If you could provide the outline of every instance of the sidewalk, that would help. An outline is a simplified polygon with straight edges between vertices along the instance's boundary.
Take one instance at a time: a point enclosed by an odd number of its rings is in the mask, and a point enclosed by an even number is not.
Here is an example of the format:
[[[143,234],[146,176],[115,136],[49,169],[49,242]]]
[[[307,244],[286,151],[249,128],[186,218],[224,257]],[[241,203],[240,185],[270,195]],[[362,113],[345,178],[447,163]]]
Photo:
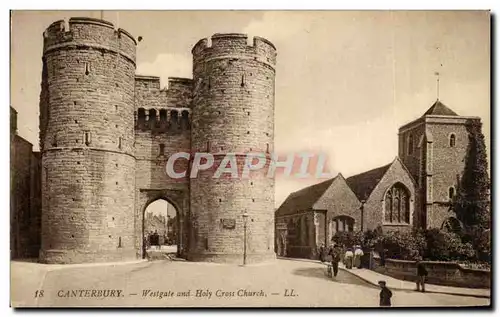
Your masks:
[[[358,277],[363,280],[371,284],[378,286],[378,281],[382,280],[386,281],[388,289],[394,290],[415,291],[416,285],[414,282],[399,280],[389,276],[381,274],[371,270],[365,269],[346,269],[343,265],[339,265],[339,269],[340,269]],[[491,298],[491,289],[481,289],[467,288],[444,286],[430,284],[426,284],[426,293],[437,293],[462,296],[467,296],[483,298]]]
[[[388,287],[393,290],[414,291],[417,285],[413,282],[401,280],[366,269],[346,269],[342,263],[339,263],[339,269],[347,272],[369,283],[378,287],[378,281],[382,280],[386,281]],[[430,284],[426,284],[426,293],[436,293],[460,296],[466,296],[482,298],[491,298],[491,289],[485,289],[465,288],[445,286]],[[322,264],[319,260],[297,258],[277,257],[279,259],[283,260],[298,261],[311,262],[326,265],[324,261]]]
[[[127,261],[119,262],[97,262],[93,263],[71,264],[49,264],[39,263],[34,261],[18,260],[11,260],[11,269],[14,267],[18,268],[31,269],[40,269],[45,271],[49,271],[61,269],[67,269],[87,267],[115,266],[128,265],[132,264],[145,263],[149,262],[145,259],[140,259],[138,260]]]

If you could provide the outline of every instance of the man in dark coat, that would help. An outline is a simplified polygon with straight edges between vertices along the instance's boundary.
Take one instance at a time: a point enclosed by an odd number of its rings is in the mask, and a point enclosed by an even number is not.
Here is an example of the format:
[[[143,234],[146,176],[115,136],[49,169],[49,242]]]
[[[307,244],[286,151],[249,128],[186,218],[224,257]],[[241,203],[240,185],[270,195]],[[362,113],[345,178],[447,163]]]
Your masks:
[[[416,291],[420,291],[420,285],[421,287],[421,291],[424,292],[425,292],[425,280],[428,273],[426,269],[424,264],[421,262],[422,258],[420,256],[418,257],[417,258],[416,264],[417,268],[417,274]]]
[[[388,287],[387,289],[386,282],[384,281],[378,281],[380,288],[381,286],[380,299],[379,306],[384,307],[388,307],[392,306],[391,303],[392,293]]]
[[[333,272],[333,276],[336,277],[338,273],[338,270],[339,262],[341,259],[341,252],[340,247],[338,244],[331,248],[329,254],[330,255],[332,259],[331,260]]]

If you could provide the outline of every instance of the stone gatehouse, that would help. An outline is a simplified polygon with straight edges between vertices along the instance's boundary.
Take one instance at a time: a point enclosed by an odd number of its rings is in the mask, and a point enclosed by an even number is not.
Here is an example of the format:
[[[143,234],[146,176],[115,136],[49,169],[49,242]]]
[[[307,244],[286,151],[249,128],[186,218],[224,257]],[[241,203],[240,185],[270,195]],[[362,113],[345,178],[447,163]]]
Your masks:
[[[43,33],[43,65],[40,100],[41,211],[40,260],[46,263],[72,263],[133,260],[142,257],[145,208],[155,200],[164,199],[171,203],[177,210],[178,256],[195,261],[240,262],[243,254],[243,214],[248,215],[247,262],[259,262],[276,258],[273,247],[274,227],[274,179],[258,176],[249,180],[212,179],[208,171],[200,171],[198,178],[170,178],[165,172],[166,160],[176,152],[201,152],[213,154],[217,165],[227,152],[240,157],[251,151],[266,153],[267,162],[274,147],[274,115],[276,47],[265,39],[256,36],[251,43],[244,34],[216,34],[195,44],[193,48],[193,78],[168,78],[168,88],[161,89],[159,77],[136,75],[136,46],[141,44],[131,34],[107,21],[89,18],[72,18],[67,21],[55,21]],[[177,159],[174,169],[189,170],[192,160]]]

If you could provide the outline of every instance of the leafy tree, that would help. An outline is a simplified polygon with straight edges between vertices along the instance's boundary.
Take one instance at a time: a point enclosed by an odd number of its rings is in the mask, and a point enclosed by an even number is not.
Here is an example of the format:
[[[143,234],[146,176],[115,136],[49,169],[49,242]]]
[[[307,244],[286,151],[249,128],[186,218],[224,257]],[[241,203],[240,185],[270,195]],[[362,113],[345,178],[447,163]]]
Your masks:
[[[465,167],[457,194],[454,199],[453,204],[453,208],[459,220],[463,223],[465,231],[462,238],[463,242],[472,244],[477,253],[478,258],[485,258],[489,259],[491,255],[489,234],[491,225],[490,200],[490,183],[488,171],[488,166],[484,136],[481,131],[481,121],[472,119],[466,123],[469,141],[465,162]]]
[[[484,136],[481,131],[481,121],[472,119],[467,121],[467,127],[469,142],[465,162],[465,167],[458,191],[453,203],[453,207],[458,219],[463,223],[465,228],[469,228],[473,231],[490,229],[490,185],[488,171],[488,166]]]

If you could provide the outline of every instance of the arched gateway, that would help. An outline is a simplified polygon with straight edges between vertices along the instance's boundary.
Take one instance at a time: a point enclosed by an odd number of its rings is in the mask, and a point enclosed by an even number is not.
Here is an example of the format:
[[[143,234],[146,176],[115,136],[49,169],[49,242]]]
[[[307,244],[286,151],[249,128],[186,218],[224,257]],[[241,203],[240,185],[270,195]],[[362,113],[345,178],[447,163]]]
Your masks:
[[[137,258],[144,258],[143,239],[145,235],[146,225],[146,211],[151,204],[158,201],[163,200],[167,202],[174,207],[176,212],[175,217],[176,218],[175,222],[177,250],[177,256],[180,257],[185,258],[187,254],[187,240],[188,242],[186,223],[186,214],[188,213],[189,199],[188,195],[185,191],[170,189],[157,190],[151,189],[143,189],[139,191],[138,204],[138,215],[136,223],[136,249],[138,253]]]

